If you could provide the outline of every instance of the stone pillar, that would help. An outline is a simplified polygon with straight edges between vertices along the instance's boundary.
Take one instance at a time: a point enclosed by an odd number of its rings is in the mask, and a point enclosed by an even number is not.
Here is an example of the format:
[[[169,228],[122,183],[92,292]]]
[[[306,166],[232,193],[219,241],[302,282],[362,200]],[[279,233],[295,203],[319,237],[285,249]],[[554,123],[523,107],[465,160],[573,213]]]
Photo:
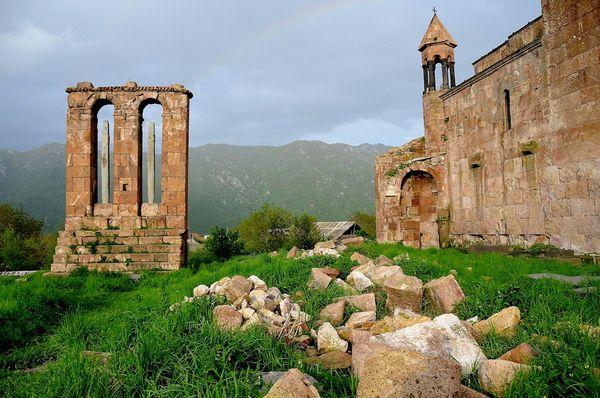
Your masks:
[[[142,180],[141,176],[142,166],[141,118],[137,108],[127,108],[123,107],[120,109],[115,109],[114,132],[114,152],[113,156],[114,166],[113,184],[114,186],[113,202],[117,207],[118,214],[122,216],[138,216],[141,205],[141,186]]]
[[[428,88],[428,74],[427,65],[425,64],[426,65],[422,65],[423,72],[424,88],[424,93],[426,93]]]
[[[442,78],[443,80],[441,88],[443,89],[447,89],[449,88],[448,83],[448,61],[446,60],[442,60]]]
[[[148,126],[148,142],[147,165],[147,199],[148,203],[154,203],[155,189],[155,122],[150,122]]]
[[[110,160],[109,146],[110,142],[109,131],[109,123],[106,119],[103,123],[102,132],[101,172],[101,203],[106,204],[110,202],[109,191],[110,171],[109,164]]]
[[[435,65],[434,61],[428,61],[429,79],[428,78],[429,84],[429,90],[431,91],[435,91],[436,89],[435,76]]]
[[[456,85],[455,81],[455,77],[454,62],[450,62],[449,64],[450,78],[450,88],[454,88]]]

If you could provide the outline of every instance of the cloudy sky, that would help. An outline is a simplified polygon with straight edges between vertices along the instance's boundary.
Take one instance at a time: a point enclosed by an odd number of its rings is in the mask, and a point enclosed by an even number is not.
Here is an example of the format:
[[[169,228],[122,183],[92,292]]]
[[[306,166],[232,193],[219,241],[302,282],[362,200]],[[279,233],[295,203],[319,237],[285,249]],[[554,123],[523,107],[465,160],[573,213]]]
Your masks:
[[[183,84],[195,94],[191,102],[190,144],[223,143],[246,145],[280,145],[300,139],[315,139],[327,142],[400,144],[423,133],[421,104],[422,74],[417,47],[432,16],[431,3],[417,0],[226,0],[213,1],[56,0],[50,1],[2,0],[0,6],[0,139],[0,148],[26,150],[51,142],[65,142],[66,87],[87,79],[97,86],[121,84],[133,79],[141,85]],[[508,35],[541,14],[540,0],[435,0],[439,17],[458,42],[456,69],[458,83],[471,76],[473,61],[504,41]],[[160,108],[147,108],[146,120],[160,119]]]

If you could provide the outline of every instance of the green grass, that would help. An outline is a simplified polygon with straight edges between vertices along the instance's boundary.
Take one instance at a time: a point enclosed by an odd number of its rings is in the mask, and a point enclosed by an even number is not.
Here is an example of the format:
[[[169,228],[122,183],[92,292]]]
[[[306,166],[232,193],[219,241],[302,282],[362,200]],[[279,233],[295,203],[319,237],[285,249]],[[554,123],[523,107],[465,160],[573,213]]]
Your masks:
[[[322,397],[354,397],[357,382],[348,371],[329,371],[302,363],[303,353],[267,335],[259,328],[244,332],[221,332],[214,327],[211,313],[217,299],[211,298],[184,305],[174,312],[168,310],[170,305],[191,294],[194,287],[201,283],[209,284],[225,276],[254,274],[292,296],[315,321],[321,309],[343,293],[335,285],[324,291],[308,291],[306,284],[312,267],[332,266],[340,269],[343,278],[349,273],[351,264],[348,252],[339,259],[317,258],[290,261],[280,256],[237,257],[225,263],[202,266],[195,274],[186,269],[168,274],[144,273],[139,283],[134,283],[125,275],[81,271],[65,278],[43,278],[40,273],[29,276],[27,282],[16,283],[14,278],[0,278],[0,390],[4,396],[82,397],[161,396],[260,397],[259,372],[297,367],[319,380]],[[529,273],[553,272],[571,275],[598,273],[598,266],[576,267],[559,262],[488,254],[482,255],[465,254],[455,250],[410,250],[398,245],[367,244],[359,248],[361,252],[373,257],[384,254],[391,258],[408,250],[411,258],[401,263],[404,273],[418,276],[425,282],[454,270],[467,298],[457,311],[462,320],[476,315],[482,319],[509,305],[517,305],[521,309],[523,321],[516,338],[506,339],[490,336],[481,345],[488,358],[494,358],[536,334],[554,339],[559,345],[546,344],[539,347],[543,354],[534,361],[541,368],[512,386],[507,397],[599,397],[600,388],[589,369],[600,367],[600,343],[577,331],[577,323],[600,324],[600,298],[597,292],[584,298],[575,295],[570,287],[557,281],[531,280],[522,276]],[[80,355],[83,350],[104,351],[113,353],[107,364]],[[44,371],[32,374],[19,371],[46,363]],[[567,322],[569,327],[555,328],[556,322]],[[464,381],[479,389],[475,379]],[[378,317],[386,311],[378,307]]]

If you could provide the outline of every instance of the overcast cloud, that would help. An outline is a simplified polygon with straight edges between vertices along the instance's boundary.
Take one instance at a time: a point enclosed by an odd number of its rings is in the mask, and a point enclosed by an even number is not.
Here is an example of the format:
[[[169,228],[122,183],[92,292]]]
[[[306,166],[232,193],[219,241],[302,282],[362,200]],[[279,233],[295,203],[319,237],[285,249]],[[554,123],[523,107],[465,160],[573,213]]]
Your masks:
[[[246,145],[280,145],[300,139],[316,139],[328,142],[401,144],[422,134],[422,73],[417,47],[432,16],[431,3],[414,0],[279,0],[159,1],[107,0],[94,2],[77,0],[27,1],[2,0],[0,7],[0,117],[0,148],[30,149],[49,142],[65,142],[66,87],[88,79],[96,86],[121,84],[133,79],[141,85],[168,85],[179,82],[192,90],[190,144],[223,143]],[[508,35],[541,14],[540,0],[437,0],[439,18],[458,42],[456,68],[458,83],[472,75],[471,62],[503,42]],[[154,106],[144,118],[159,120],[160,110]]]

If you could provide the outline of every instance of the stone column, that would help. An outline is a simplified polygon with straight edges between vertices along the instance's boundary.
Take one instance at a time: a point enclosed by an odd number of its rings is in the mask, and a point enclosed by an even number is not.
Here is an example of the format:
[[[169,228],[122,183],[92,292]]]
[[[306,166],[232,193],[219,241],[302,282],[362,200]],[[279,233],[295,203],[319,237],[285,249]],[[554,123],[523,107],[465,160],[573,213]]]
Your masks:
[[[435,91],[436,89],[435,76],[435,65],[434,61],[428,61],[429,79],[428,78],[429,84],[429,90],[431,91]]]
[[[149,122],[148,127],[148,142],[147,165],[147,203],[154,203],[155,187],[155,122]]]
[[[425,64],[423,65],[422,66],[423,70],[424,88],[424,93],[426,93],[428,88],[428,74],[427,65]]]
[[[454,62],[450,62],[449,66],[450,76],[450,87],[453,88],[456,86],[455,79]]]
[[[102,132],[101,167],[101,203],[106,204],[110,202],[109,192],[109,184],[110,176],[109,161],[110,157],[109,148],[110,141],[109,132],[109,123],[106,119],[103,123]]]
[[[441,88],[443,89],[447,89],[449,88],[448,83],[448,61],[446,60],[442,60],[442,78],[443,80]]]

